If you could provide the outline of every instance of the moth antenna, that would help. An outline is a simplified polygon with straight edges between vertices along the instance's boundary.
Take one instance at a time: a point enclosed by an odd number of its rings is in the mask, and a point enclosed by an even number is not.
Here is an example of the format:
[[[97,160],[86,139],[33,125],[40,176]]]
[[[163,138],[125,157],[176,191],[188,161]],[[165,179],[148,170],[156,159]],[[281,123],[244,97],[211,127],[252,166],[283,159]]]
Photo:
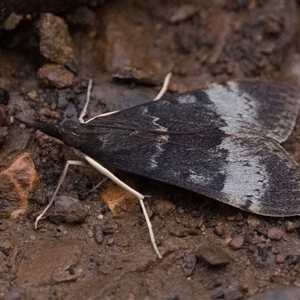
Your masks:
[[[153,100],[154,101],[161,99],[162,96],[164,95],[168,88],[169,84],[172,74],[170,71],[170,74],[169,72],[165,78],[164,83],[162,88],[158,94]]]
[[[154,101],[161,99],[161,98],[165,93],[167,91],[171,76],[172,76],[172,72],[168,73],[164,80],[164,83],[162,88],[159,93],[153,100]],[[85,106],[80,115],[79,120],[80,123],[87,123],[95,119],[95,118],[107,116],[119,112],[117,111],[107,112],[100,115],[94,117],[85,122],[83,120],[83,110],[85,113],[86,111],[87,106],[88,102],[88,99],[87,102]],[[85,108],[85,111],[84,110]]]
[[[83,119],[86,115],[87,108],[90,101],[91,90],[93,81],[92,79],[89,79],[87,92],[86,101],[86,102],[82,110],[78,119],[81,124],[83,124],[86,122]]]

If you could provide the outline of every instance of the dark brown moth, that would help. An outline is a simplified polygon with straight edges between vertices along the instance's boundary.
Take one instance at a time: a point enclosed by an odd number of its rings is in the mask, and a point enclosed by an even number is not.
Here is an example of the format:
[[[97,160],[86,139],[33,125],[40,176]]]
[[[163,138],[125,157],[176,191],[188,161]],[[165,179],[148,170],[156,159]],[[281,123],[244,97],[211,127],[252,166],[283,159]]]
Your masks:
[[[83,124],[69,121],[59,125],[31,122],[29,123],[50,135],[61,140],[68,146],[75,148],[94,160],[109,168],[115,168],[185,188],[247,211],[267,216],[285,216],[300,215],[300,168],[294,160],[280,145],[291,133],[295,124],[300,104],[300,95],[297,89],[287,84],[272,82],[243,80],[229,82],[222,85],[211,85],[206,89],[196,90],[126,109],[111,115],[97,117]]]

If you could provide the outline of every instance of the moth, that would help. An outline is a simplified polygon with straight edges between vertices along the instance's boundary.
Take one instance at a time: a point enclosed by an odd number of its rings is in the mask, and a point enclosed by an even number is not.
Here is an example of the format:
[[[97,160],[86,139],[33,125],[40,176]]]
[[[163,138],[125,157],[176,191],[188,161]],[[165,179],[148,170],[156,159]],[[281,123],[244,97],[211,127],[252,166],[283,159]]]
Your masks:
[[[101,163],[104,167],[117,169],[184,188],[252,213],[277,217],[300,215],[300,169],[296,162],[283,148],[280,144],[288,138],[292,131],[296,121],[300,105],[299,91],[294,87],[284,83],[249,80],[230,81],[224,84],[214,84],[205,89],[200,89],[172,96],[126,109],[110,115],[96,117],[85,123],[69,121],[59,125],[33,122],[30,123],[47,134],[64,142],[67,146],[75,148],[91,163],[88,159]]]

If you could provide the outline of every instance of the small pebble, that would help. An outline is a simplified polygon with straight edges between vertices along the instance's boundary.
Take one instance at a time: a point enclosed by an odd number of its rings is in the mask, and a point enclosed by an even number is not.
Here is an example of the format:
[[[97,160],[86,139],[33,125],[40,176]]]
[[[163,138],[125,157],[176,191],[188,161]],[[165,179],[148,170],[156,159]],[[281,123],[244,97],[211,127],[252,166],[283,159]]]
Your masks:
[[[181,224],[182,222],[180,218],[176,217],[175,220],[177,224]]]
[[[80,223],[84,221],[87,217],[88,215],[88,211],[85,207],[81,202],[77,202],[72,204],[71,204],[67,210],[65,216],[65,221],[68,223]]]
[[[264,288],[268,286],[268,281],[264,280],[260,280],[260,282],[259,280],[257,284],[259,288]]]
[[[87,236],[90,238],[92,238],[94,235],[93,231],[89,229],[87,231]]]
[[[219,291],[219,292],[212,296],[211,299],[215,300],[220,299],[224,299],[224,292],[223,291]]]
[[[296,282],[295,280],[293,284],[294,286],[299,288],[300,286],[300,280],[296,280]]]
[[[210,245],[202,247],[201,246],[197,248],[195,252],[195,256],[200,260],[205,262],[209,265],[214,267],[218,266],[219,267],[224,266],[230,263],[231,259],[231,257],[225,252],[220,248],[215,246],[216,245]]]
[[[295,230],[297,227],[295,223],[291,221],[287,220],[288,221],[285,221],[284,225],[287,232],[291,232],[295,231]]]
[[[110,224],[106,224],[102,226],[102,232],[106,235],[113,234],[115,232],[116,228],[114,225]]]
[[[103,234],[102,225],[98,224],[96,224],[93,229],[94,231],[94,235],[95,241],[99,244],[101,244],[103,241]]]
[[[39,98],[39,93],[38,95],[37,91],[33,90],[34,91],[28,92],[27,97],[31,100],[38,102]]]
[[[283,231],[275,227],[273,227],[268,229],[268,238],[270,238],[272,240],[280,240],[282,237],[284,233]]]
[[[260,220],[256,217],[257,216],[249,215],[247,221],[247,223],[250,227],[255,228],[259,226],[260,224]]]
[[[179,214],[183,214],[184,213],[184,209],[180,207],[179,208],[178,206],[177,211]]]
[[[71,36],[68,30],[68,26],[65,21],[65,20],[61,18],[50,13],[42,13],[39,20],[36,25],[39,32],[40,38],[39,45],[41,54],[46,58],[58,64],[72,66],[76,65],[76,61],[75,52],[73,48],[73,44]]]
[[[63,88],[72,85],[74,78],[74,74],[65,68],[61,65],[55,64],[47,64],[43,66],[38,70],[38,76],[45,84],[59,88]]]
[[[163,215],[164,214],[170,214],[175,210],[175,206],[172,202],[165,200],[157,200],[155,205],[156,211]]]
[[[114,238],[109,238],[106,243],[107,246],[112,246],[114,243]]]
[[[226,294],[225,297],[226,300],[238,300],[243,299],[243,293],[237,290],[235,291],[233,291]]]
[[[187,277],[191,276],[194,270],[197,260],[195,255],[194,254],[190,254],[185,256],[184,257],[184,262],[182,266],[183,272],[184,270],[184,275]]]
[[[300,299],[300,289],[295,287],[287,286],[289,287],[279,288],[278,288],[271,290],[265,292],[254,296],[250,298],[247,298],[247,300],[282,300],[284,299],[289,300]]]
[[[221,286],[222,284],[222,282],[220,281],[215,280],[217,279],[212,279],[208,284],[206,287],[207,290],[212,290],[217,288]]]
[[[238,235],[231,239],[231,240],[229,244],[232,249],[237,250],[241,248],[242,248],[242,247],[244,243],[244,237],[241,233],[240,235]]]
[[[276,262],[277,264],[281,264],[285,262],[285,255],[281,254],[278,254],[276,257]]]
[[[182,4],[177,10],[173,12],[171,16],[169,18],[169,22],[174,24],[175,23],[183,22],[184,21],[189,18],[193,15],[197,13],[198,9],[197,6],[192,5],[188,4]]]
[[[235,221],[236,220],[236,216],[232,215],[233,216],[228,216],[227,219],[229,221]]]
[[[224,227],[223,225],[218,225],[213,229],[215,230],[213,230],[216,235],[219,236],[223,236],[225,232]]]

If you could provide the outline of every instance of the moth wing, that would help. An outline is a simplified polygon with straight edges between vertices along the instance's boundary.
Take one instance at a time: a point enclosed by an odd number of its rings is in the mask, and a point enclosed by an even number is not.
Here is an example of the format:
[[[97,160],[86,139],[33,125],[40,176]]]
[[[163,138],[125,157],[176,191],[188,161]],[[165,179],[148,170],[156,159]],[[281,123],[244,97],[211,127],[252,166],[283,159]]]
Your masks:
[[[268,81],[246,80],[232,81],[224,85],[215,85],[205,91],[211,100],[215,104],[215,108],[218,113],[225,120],[226,125],[223,129],[227,134],[248,133],[255,133],[270,137],[276,140],[280,143],[286,140],[291,133],[295,125],[300,106],[300,98],[298,89],[288,84],[284,83]]]
[[[217,134],[212,136],[187,135],[163,135],[154,137],[146,134],[140,135],[136,133],[123,138],[121,134],[114,144],[111,139],[103,151],[96,147],[91,147],[83,152],[107,166],[111,167],[181,187],[207,196],[244,210],[262,215],[277,216],[283,216],[300,215],[300,168],[284,149],[273,139],[247,135],[243,136],[226,136]]]
[[[206,89],[193,91],[157,101],[144,104],[124,110],[109,116],[96,118],[88,124],[96,126],[103,126],[104,123],[109,124],[118,124],[136,127],[140,129],[183,133],[196,132],[201,132],[205,134],[209,134],[216,129],[219,129],[230,135],[239,134],[247,134],[267,136],[276,140],[280,143],[286,140],[291,133],[296,121],[300,106],[300,94],[298,90],[290,85],[276,82],[269,82],[250,80],[245,80],[241,81],[231,81],[223,85],[215,84]]]

